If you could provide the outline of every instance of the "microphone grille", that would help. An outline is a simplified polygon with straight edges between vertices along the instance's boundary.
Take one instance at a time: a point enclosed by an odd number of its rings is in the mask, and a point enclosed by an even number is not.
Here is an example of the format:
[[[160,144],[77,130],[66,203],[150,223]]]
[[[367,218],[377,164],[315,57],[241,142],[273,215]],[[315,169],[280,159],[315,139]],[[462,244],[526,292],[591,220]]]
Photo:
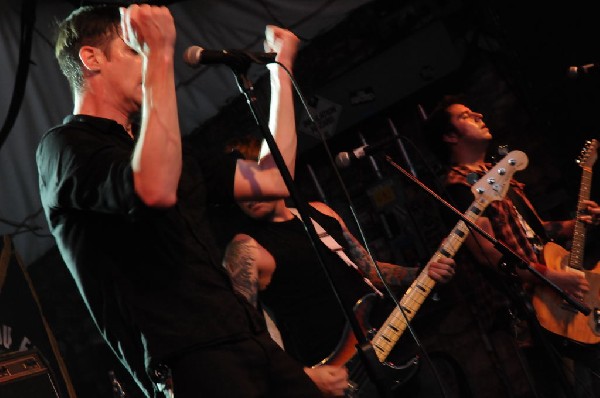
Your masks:
[[[186,64],[190,66],[197,66],[201,63],[200,62],[202,56],[203,48],[199,46],[191,46],[186,49],[186,50],[183,55],[183,59]]]
[[[568,71],[567,76],[572,79],[577,77],[578,73],[578,67],[576,66],[569,66],[569,67]]]
[[[338,168],[345,168],[349,166],[350,166],[351,162],[350,156],[348,152],[341,152],[335,157],[335,162]]]

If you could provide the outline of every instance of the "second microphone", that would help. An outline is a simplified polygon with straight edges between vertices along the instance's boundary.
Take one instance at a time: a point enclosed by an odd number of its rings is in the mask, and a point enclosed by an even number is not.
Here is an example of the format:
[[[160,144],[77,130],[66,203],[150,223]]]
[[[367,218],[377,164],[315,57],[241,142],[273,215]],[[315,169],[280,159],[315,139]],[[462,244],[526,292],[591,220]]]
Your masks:
[[[277,53],[272,52],[268,53],[260,53],[241,50],[208,50],[198,46],[191,46],[186,49],[183,55],[184,62],[191,67],[197,67],[201,65],[222,64],[235,69],[244,69],[248,68],[250,64],[254,63],[259,64],[265,64],[274,63]]]
[[[354,161],[358,159],[362,158],[366,156],[370,156],[381,150],[392,142],[397,140],[397,137],[390,137],[373,144],[361,146],[349,152],[341,152],[336,156],[335,161],[336,165],[340,168],[345,168],[349,166]]]

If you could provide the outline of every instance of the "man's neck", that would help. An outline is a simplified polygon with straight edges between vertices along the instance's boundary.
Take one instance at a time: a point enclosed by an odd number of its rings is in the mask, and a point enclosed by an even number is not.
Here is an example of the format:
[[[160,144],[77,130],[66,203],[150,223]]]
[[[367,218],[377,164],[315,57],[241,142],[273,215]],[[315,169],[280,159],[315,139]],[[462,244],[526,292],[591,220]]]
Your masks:
[[[477,145],[461,146],[457,146],[453,147],[451,156],[451,160],[453,164],[458,164],[463,165],[469,167],[478,167],[481,165],[485,164],[485,159],[487,148],[487,141],[485,144]]]
[[[130,115],[123,111],[111,106],[101,99],[95,96],[87,95],[83,95],[76,98],[74,107],[73,114],[82,114],[113,120],[122,125],[126,132],[133,138],[132,125]]]

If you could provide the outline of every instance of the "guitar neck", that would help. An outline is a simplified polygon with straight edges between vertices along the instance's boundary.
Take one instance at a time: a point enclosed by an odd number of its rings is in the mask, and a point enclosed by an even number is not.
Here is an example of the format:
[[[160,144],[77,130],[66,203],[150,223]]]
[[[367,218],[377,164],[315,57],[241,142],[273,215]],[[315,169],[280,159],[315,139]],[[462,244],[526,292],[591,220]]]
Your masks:
[[[586,232],[586,228],[583,222],[576,220],[575,225],[571,250],[569,260],[569,267],[577,269],[581,269],[583,260]],[[586,205],[582,201],[590,199],[590,191],[592,175],[592,171],[591,167],[583,167],[582,178],[580,186],[577,210],[577,215],[581,214],[584,209],[585,211]]]
[[[407,327],[407,322],[411,321],[427,297],[435,286],[436,282],[428,276],[428,266],[426,266],[411,285],[402,298],[399,303],[400,308],[396,307],[372,339],[371,343],[381,363],[386,359],[397,342]],[[436,261],[443,257],[452,258],[456,253],[469,234],[469,229],[464,221],[460,220],[456,225],[450,234],[437,251],[435,252],[430,261]],[[473,202],[465,214],[465,216],[469,221],[474,222],[483,212],[489,202],[481,200]]]

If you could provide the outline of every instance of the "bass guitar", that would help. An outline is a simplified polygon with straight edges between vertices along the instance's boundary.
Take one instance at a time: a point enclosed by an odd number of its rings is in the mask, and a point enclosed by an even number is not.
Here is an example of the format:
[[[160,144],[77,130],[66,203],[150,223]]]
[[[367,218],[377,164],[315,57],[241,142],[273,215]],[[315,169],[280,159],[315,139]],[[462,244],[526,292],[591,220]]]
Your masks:
[[[366,296],[356,304],[354,311],[362,329],[371,337],[370,342],[378,360],[379,372],[383,377],[383,383],[386,391],[394,392],[417,372],[419,363],[417,356],[402,364],[396,364],[386,361],[390,353],[423,303],[435,286],[436,282],[428,276],[427,265],[418,275],[389,316],[376,332],[368,329],[368,319],[373,303],[374,294]],[[465,218],[474,223],[483,213],[486,207],[493,201],[503,199],[509,189],[512,176],[516,171],[524,169],[529,162],[525,152],[513,151],[508,154],[471,187],[476,198],[465,213]],[[362,397],[377,396],[375,386],[370,380],[356,348],[358,341],[347,324],[343,337],[332,354],[314,366],[326,364],[335,365],[344,365],[348,368],[352,387],[347,390],[346,397]],[[467,237],[470,231],[466,223],[460,220],[429,261],[438,261],[441,257],[452,258]]]
[[[572,245],[570,253],[559,245],[551,242],[545,245],[543,254],[547,267],[554,270],[564,270],[571,269],[583,272],[590,286],[590,291],[584,296],[584,303],[591,308],[590,314],[586,316],[573,308],[548,287],[542,286],[536,287],[533,297],[533,303],[538,320],[541,326],[553,333],[584,344],[595,344],[600,342],[600,262],[593,270],[584,270],[582,266],[585,245],[586,227],[583,222],[576,220]],[[592,176],[592,168],[597,158],[598,143],[596,139],[587,142],[577,162],[582,168],[582,177],[580,185],[577,214],[582,214],[586,207],[582,201],[590,199],[590,191]]]

